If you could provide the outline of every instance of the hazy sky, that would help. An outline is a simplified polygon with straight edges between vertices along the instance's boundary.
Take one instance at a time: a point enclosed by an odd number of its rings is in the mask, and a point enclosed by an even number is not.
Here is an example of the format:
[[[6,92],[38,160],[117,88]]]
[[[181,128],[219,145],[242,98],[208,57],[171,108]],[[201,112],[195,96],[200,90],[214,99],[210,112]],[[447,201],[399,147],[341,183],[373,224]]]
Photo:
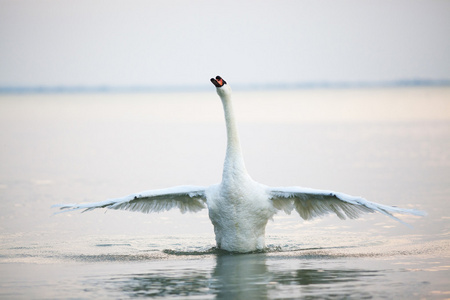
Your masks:
[[[430,79],[450,79],[450,1],[416,0],[366,1],[362,0],[266,1],[193,1],[147,0],[143,1],[49,0],[0,0],[0,86],[59,85],[101,85],[118,86],[141,85],[209,85],[209,77],[219,74],[234,84],[333,81],[337,82],[356,81],[372,81],[421,78]]]

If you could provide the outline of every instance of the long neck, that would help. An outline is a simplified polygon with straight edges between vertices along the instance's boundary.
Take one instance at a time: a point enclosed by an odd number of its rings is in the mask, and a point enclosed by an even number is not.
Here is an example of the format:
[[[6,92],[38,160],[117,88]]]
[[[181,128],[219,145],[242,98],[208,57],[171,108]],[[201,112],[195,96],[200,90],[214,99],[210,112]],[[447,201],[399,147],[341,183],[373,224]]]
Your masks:
[[[239,177],[247,174],[240,144],[237,127],[232,106],[231,97],[228,93],[227,95],[222,95],[221,98],[224,110],[226,124],[227,134],[227,145],[226,156],[224,164],[223,175],[223,180]]]

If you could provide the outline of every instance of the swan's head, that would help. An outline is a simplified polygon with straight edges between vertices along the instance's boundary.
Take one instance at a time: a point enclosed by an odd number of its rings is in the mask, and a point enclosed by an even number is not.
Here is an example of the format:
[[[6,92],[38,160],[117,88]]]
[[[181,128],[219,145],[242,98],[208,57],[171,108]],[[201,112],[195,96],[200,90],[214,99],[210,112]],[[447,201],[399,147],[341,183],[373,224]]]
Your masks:
[[[219,76],[214,77],[216,78],[212,78],[210,79],[216,88],[217,92],[220,97],[226,96],[230,96],[231,94],[231,89],[230,87],[224,79]]]

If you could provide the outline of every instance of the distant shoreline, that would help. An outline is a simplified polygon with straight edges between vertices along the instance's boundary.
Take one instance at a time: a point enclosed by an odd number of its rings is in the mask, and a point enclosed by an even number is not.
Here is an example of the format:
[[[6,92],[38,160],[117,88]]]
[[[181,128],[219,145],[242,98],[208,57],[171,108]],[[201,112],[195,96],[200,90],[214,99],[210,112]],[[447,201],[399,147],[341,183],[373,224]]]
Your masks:
[[[106,86],[102,85],[100,86],[4,86],[0,86],[0,94],[87,94],[96,93],[94,94],[105,93],[165,93],[188,92],[201,92],[210,90],[210,85],[174,86]],[[382,81],[376,82],[314,82],[292,83],[245,84],[238,85],[233,85],[233,89],[237,91],[279,90],[324,89],[342,89],[365,88],[380,88],[415,87],[431,87],[450,86],[450,80],[434,80],[413,79],[409,80]]]

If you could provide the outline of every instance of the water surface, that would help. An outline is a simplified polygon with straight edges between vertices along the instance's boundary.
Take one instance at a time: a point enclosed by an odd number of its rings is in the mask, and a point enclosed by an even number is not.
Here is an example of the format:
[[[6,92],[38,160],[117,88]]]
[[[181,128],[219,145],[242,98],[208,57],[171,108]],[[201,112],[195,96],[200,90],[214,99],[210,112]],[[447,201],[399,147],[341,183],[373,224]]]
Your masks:
[[[305,222],[298,215],[279,213],[267,227],[267,248],[265,252],[241,255],[219,252],[214,247],[213,229],[206,212],[183,215],[176,211],[149,215],[119,211],[94,211],[86,214],[72,213],[52,215],[51,204],[97,201],[141,191],[184,184],[207,185],[219,182],[225,150],[225,131],[221,105],[215,93],[168,94],[40,95],[0,96],[0,109],[0,297],[7,299],[65,299],[156,297],[187,299],[392,298],[450,298],[449,226],[450,160],[450,89],[445,88],[403,89],[329,90],[235,93],[235,106],[247,168],[255,180],[274,187],[294,185],[333,190],[363,196],[372,201],[428,211],[428,217],[402,217],[414,228],[409,228],[379,214],[369,214],[358,220],[342,221],[332,216]]]

